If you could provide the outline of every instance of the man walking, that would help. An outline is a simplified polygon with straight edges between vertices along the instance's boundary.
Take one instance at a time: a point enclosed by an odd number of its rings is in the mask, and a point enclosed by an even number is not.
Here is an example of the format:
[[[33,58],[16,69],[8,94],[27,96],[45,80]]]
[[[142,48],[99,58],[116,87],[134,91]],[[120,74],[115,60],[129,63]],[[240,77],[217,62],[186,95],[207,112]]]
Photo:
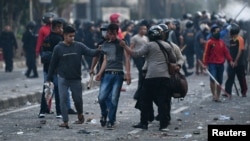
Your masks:
[[[69,119],[68,114],[68,89],[70,89],[72,93],[72,96],[76,110],[78,115],[78,120],[74,123],[77,124],[81,124],[84,122],[83,109],[82,93],[81,76],[81,67],[82,55],[86,55],[93,56],[97,55],[101,52],[100,51],[95,49],[90,49],[86,46],[80,42],[74,41],[75,34],[75,30],[72,26],[68,25],[64,29],[63,33],[64,41],[63,41],[56,45],[56,46],[53,52],[52,58],[50,63],[49,70],[47,78],[47,82],[51,82],[55,70],[57,70],[58,78],[58,85],[60,97],[60,103],[63,120],[63,123],[58,126],[60,127],[69,128],[68,123]]]
[[[131,84],[130,67],[130,59],[129,57],[121,46],[120,44],[121,40],[117,38],[119,27],[117,24],[110,24],[107,29],[107,32],[108,40],[102,44],[102,49],[104,52],[104,54],[102,66],[100,70],[96,76],[96,80],[99,81],[101,80],[100,89],[98,99],[100,105],[102,118],[101,116],[101,124],[103,127],[107,124],[107,128],[109,129],[113,129],[115,125],[117,108],[121,90],[124,78],[123,64],[123,60],[125,57],[125,64],[126,76],[127,84]],[[109,121],[107,122],[107,116]]]

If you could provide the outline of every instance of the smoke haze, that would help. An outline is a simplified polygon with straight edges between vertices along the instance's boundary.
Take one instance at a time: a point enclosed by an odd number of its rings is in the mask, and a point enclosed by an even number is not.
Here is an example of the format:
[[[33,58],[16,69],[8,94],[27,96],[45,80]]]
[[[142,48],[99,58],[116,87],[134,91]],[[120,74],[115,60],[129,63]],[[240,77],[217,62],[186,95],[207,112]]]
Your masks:
[[[235,1],[236,0],[232,1],[232,0],[223,8],[222,8],[220,12],[224,13],[225,14],[227,18],[231,18],[233,19],[239,14],[239,15],[236,19],[237,21],[240,20],[245,21],[250,20],[250,15],[249,17],[250,12],[250,8],[249,5],[248,5],[244,3]],[[240,15],[239,13],[243,8],[245,9],[240,13]]]

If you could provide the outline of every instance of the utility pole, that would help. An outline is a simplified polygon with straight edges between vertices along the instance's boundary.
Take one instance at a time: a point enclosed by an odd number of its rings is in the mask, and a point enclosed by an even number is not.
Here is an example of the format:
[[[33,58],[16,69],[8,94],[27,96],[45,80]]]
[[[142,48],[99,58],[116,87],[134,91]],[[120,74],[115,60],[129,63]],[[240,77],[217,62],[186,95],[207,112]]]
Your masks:
[[[33,0],[29,0],[29,17],[30,21],[33,21]]]

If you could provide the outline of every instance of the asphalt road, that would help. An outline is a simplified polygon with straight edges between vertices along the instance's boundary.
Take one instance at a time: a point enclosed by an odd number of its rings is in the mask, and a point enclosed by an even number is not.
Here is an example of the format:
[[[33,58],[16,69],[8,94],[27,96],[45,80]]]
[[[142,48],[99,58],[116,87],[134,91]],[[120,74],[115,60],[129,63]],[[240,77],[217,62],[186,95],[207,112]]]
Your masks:
[[[0,140],[5,141],[71,141],[101,141],[105,140],[110,141],[124,140],[139,141],[159,141],[163,140],[174,141],[208,141],[208,125],[235,125],[239,124],[244,125],[250,125],[250,96],[248,92],[247,97],[241,97],[234,94],[231,100],[222,97],[222,103],[217,103],[212,101],[211,95],[208,85],[209,81],[208,76],[196,76],[195,75],[188,77],[189,87],[188,94],[184,100],[172,99],[172,118],[168,132],[161,132],[158,130],[159,126],[159,121],[153,121],[149,126],[148,130],[135,129],[131,125],[138,123],[140,116],[139,111],[134,108],[135,102],[133,99],[133,95],[137,86],[137,80],[135,76],[132,84],[128,86],[124,83],[124,88],[126,88],[126,92],[121,92],[117,114],[117,122],[115,130],[109,130],[101,127],[99,122],[100,114],[100,109],[97,99],[98,91],[98,86],[83,92],[84,112],[86,122],[81,125],[76,125],[72,123],[77,119],[76,115],[70,115],[69,123],[70,129],[64,129],[57,126],[62,122],[61,119],[56,119],[55,114],[46,115],[45,119],[40,119],[37,117],[40,105],[37,103],[30,103],[20,107],[5,109],[0,112]],[[157,113],[157,107],[155,107],[155,116]],[[248,78],[248,87],[250,82]]]

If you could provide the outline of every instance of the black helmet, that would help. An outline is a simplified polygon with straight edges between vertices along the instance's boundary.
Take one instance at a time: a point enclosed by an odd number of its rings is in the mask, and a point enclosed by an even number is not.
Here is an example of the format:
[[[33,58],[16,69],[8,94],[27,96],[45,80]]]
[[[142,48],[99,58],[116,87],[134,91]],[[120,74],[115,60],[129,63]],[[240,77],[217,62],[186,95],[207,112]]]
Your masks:
[[[170,31],[167,25],[162,23],[163,24],[159,24],[159,25],[163,30],[164,33],[168,33]]]
[[[190,28],[194,25],[193,21],[189,20],[186,24],[186,28]]]
[[[236,35],[240,32],[240,28],[238,24],[234,23],[231,24],[230,34],[232,35]]]
[[[31,21],[27,23],[26,28],[31,29],[33,29],[36,25],[35,21]]]
[[[100,28],[101,31],[106,31],[109,25],[108,23],[103,23]]]
[[[81,26],[81,20],[80,19],[76,19],[74,22],[74,24],[77,28]]]
[[[55,19],[63,24],[63,27],[65,27],[69,24],[68,23],[66,19],[62,17],[59,17]]]
[[[54,18],[52,21],[52,28],[56,27],[57,26],[62,24],[63,26],[63,21],[59,18]]]
[[[162,39],[162,35],[163,29],[158,25],[153,25],[153,27],[152,25],[148,31],[148,36],[150,40],[158,40]]]
[[[53,18],[57,17],[55,13],[51,12],[48,12],[44,14],[42,18],[42,21],[47,24],[50,23],[51,23],[52,18]]]

